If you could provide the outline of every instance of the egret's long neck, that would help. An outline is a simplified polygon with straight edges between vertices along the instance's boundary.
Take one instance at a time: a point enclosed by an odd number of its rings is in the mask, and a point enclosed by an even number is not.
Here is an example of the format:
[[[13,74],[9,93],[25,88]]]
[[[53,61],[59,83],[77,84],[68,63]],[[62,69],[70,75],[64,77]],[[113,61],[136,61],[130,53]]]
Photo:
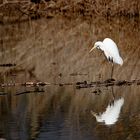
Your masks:
[[[99,50],[100,48],[103,52],[104,50],[104,46],[103,42],[99,41],[97,43],[99,46]]]

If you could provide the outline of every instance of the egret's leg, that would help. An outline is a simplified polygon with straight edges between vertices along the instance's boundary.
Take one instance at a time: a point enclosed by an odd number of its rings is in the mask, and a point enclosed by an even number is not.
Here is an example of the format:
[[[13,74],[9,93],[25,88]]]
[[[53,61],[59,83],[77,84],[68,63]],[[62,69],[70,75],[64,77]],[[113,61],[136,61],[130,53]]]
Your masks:
[[[111,80],[113,78],[113,74],[114,68],[114,63],[112,63],[112,67],[111,74]]]
[[[113,86],[111,88],[112,98],[110,102],[110,106],[112,104],[114,104],[115,96]]]
[[[114,89],[112,85],[111,90],[111,94],[112,92],[113,101],[115,98]]]

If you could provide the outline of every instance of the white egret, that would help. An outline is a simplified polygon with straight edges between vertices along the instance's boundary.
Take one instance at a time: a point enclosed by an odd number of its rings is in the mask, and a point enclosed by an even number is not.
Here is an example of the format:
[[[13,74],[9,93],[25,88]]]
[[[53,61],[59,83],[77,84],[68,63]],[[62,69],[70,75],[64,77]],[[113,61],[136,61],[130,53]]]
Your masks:
[[[97,122],[103,122],[107,125],[111,125],[116,123],[119,117],[120,112],[122,107],[124,103],[124,98],[119,98],[121,99],[115,100],[110,104],[108,105],[105,112],[101,113],[100,112],[98,116],[97,113],[96,113],[91,110],[91,114],[96,118]]]
[[[123,60],[120,55],[119,52],[119,51],[116,44],[113,40],[109,38],[106,38],[102,41],[97,41],[94,45],[94,47],[89,51],[91,52],[96,48],[104,52],[105,55],[108,61],[112,63],[112,64],[111,79],[113,75],[114,63],[121,65],[123,64]]]

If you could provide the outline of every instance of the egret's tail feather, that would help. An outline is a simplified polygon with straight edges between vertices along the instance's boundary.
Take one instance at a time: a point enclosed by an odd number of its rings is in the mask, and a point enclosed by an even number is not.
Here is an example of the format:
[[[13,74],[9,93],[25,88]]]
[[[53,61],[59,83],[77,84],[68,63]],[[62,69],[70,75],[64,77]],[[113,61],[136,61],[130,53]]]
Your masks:
[[[114,62],[120,65],[123,65],[123,59],[120,57],[119,57],[115,59]]]
[[[123,61],[121,57],[120,58],[120,65],[123,65]]]

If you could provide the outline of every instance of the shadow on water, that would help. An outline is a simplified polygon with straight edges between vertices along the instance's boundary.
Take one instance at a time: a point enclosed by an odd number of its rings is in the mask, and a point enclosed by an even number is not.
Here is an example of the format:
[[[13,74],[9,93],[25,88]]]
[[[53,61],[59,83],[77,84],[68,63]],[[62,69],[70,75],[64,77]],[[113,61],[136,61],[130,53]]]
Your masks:
[[[109,78],[111,68],[109,63],[104,61],[104,57],[97,49],[93,54],[89,54],[90,47],[92,43],[98,40],[102,40],[106,37],[111,37],[117,43],[124,61],[124,65],[122,66],[115,65],[114,79],[125,81],[139,80],[140,76],[139,70],[140,60],[140,47],[139,49],[140,41],[138,37],[140,34],[140,25],[138,19],[118,19],[114,18],[109,20],[101,18],[96,18],[91,21],[84,21],[80,19],[72,20],[68,20],[59,18],[55,18],[51,20],[45,20],[45,19],[16,24],[0,26],[0,32],[1,36],[0,45],[0,64],[5,66],[0,67],[0,83],[24,83],[28,81],[35,82],[43,81],[54,84],[47,86],[26,86],[0,87],[0,138],[13,139],[39,139],[46,139],[53,140],[57,139],[64,140],[78,139],[83,140],[87,139],[104,140],[130,139],[138,140],[140,135],[139,128],[140,130],[140,102],[139,93],[140,89],[139,85],[123,86],[114,86],[112,91],[112,87],[98,86],[87,88],[78,88],[74,85],[61,85],[58,83],[75,83],[83,81],[87,81],[87,83],[94,81],[104,81]],[[111,117],[113,121],[112,125],[106,125],[106,121],[103,118],[103,114],[107,113],[111,110],[115,110],[115,113],[111,113]],[[3,64],[15,64],[14,67],[7,67]],[[91,110],[97,113],[95,117],[91,114]],[[98,122],[98,117],[101,117],[100,122]]]

